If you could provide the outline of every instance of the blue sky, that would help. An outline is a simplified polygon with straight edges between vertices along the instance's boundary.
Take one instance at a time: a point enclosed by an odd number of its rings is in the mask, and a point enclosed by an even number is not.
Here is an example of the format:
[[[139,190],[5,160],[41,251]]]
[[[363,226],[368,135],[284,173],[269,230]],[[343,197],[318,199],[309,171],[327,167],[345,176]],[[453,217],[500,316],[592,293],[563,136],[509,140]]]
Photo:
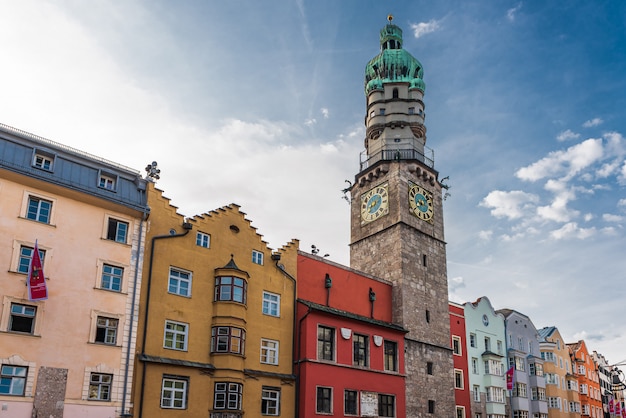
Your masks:
[[[451,196],[444,202],[451,301],[473,301],[485,294],[496,308],[513,308],[529,316],[537,327],[556,325],[568,341],[584,340],[614,363],[626,360],[626,325],[625,321],[626,221],[626,5],[618,1],[360,1],[139,1],[46,1],[0,2],[0,47],[2,51],[0,119],[3,123],[139,169],[156,159],[163,174],[157,185],[187,217],[237,202],[273,249],[297,237],[306,252],[314,244],[335,261],[348,264],[349,207],[340,192],[358,171],[359,153],[363,150],[365,101],[363,83],[365,64],[379,52],[378,34],[390,12],[404,32],[404,47],[424,64],[427,145],[435,151],[435,164],[441,177],[450,176]]]

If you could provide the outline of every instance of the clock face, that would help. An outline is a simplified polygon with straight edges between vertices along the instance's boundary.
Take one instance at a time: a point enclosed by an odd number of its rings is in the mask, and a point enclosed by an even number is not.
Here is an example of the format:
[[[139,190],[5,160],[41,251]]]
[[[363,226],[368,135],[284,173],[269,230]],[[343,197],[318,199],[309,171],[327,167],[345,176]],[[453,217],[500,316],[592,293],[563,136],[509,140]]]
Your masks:
[[[415,184],[411,183],[409,185],[409,205],[411,213],[422,220],[432,222],[433,216],[433,207],[432,194],[423,188]]]
[[[368,191],[361,196],[361,215],[363,223],[373,221],[388,213],[388,184],[386,183],[374,188]]]

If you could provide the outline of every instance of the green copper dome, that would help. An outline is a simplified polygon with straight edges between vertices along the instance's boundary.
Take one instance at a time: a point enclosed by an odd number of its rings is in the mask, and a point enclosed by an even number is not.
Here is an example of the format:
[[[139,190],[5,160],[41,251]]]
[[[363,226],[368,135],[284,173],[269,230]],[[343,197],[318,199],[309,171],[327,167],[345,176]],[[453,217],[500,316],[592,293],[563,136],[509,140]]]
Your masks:
[[[380,32],[380,37],[381,53],[369,61],[365,70],[365,95],[369,94],[371,91],[381,89],[383,84],[389,82],[410,82],[410,88],[415,88],[424,91],[425,87],[423,80],[423,69],[421,63],[402,48],[402,30],[397,26],[391,23],[391,17],[389,17],[389,22]]]

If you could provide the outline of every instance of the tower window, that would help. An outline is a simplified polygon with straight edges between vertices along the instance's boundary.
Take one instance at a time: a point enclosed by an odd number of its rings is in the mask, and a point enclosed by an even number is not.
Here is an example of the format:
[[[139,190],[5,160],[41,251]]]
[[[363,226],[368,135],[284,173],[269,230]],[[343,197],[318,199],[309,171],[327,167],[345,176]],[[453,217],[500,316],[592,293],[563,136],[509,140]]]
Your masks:
[[[380,111],[379,110],[380,115],[385,115],[385,108],[381,108]]]
[[[427,374],[429,375],[433,375],[433,362],[427,362]]]
[[[423,254],[425,255],[422,255],[422,260],[424,268],[425,267],[427,267],[427,255]]]
[[[428,310],[425,311],[426,321],[428,323],[430,323],[430,311]]]
[[[410,114],[414,114],[415,112],[415,108],[413,107],[409,107],[408,109],[408,113]]]
[[[435,413],[435,401],[433,400],[429,400],[428,403],[428,413],[433,414]]]
[[[394,88],[393,91],[393,98],[397,98],[399,97],[399,93],[397,88]]]

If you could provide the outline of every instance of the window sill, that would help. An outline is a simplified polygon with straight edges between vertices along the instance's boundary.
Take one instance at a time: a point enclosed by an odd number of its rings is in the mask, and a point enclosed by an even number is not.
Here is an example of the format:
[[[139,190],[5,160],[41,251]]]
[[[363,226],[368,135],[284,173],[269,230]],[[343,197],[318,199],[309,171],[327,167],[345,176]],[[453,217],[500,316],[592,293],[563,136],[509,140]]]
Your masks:
[[[0,333],[4,333],[17,336],[20,336],[32,338],[41,338],[41,336],[40,334],[28,333],[16,331],[8,330],[2,330]]]
[[[110,344],[94,341],[88,341],[87,343],[91,345],[104,347],[115,348],[122,348],[122,345],[120,344]]]
[[[56,228],[56,224],[49,223],[36,220],[20,216],[17,218],[21,219],[38,224],[48,226],[54,228]]]

